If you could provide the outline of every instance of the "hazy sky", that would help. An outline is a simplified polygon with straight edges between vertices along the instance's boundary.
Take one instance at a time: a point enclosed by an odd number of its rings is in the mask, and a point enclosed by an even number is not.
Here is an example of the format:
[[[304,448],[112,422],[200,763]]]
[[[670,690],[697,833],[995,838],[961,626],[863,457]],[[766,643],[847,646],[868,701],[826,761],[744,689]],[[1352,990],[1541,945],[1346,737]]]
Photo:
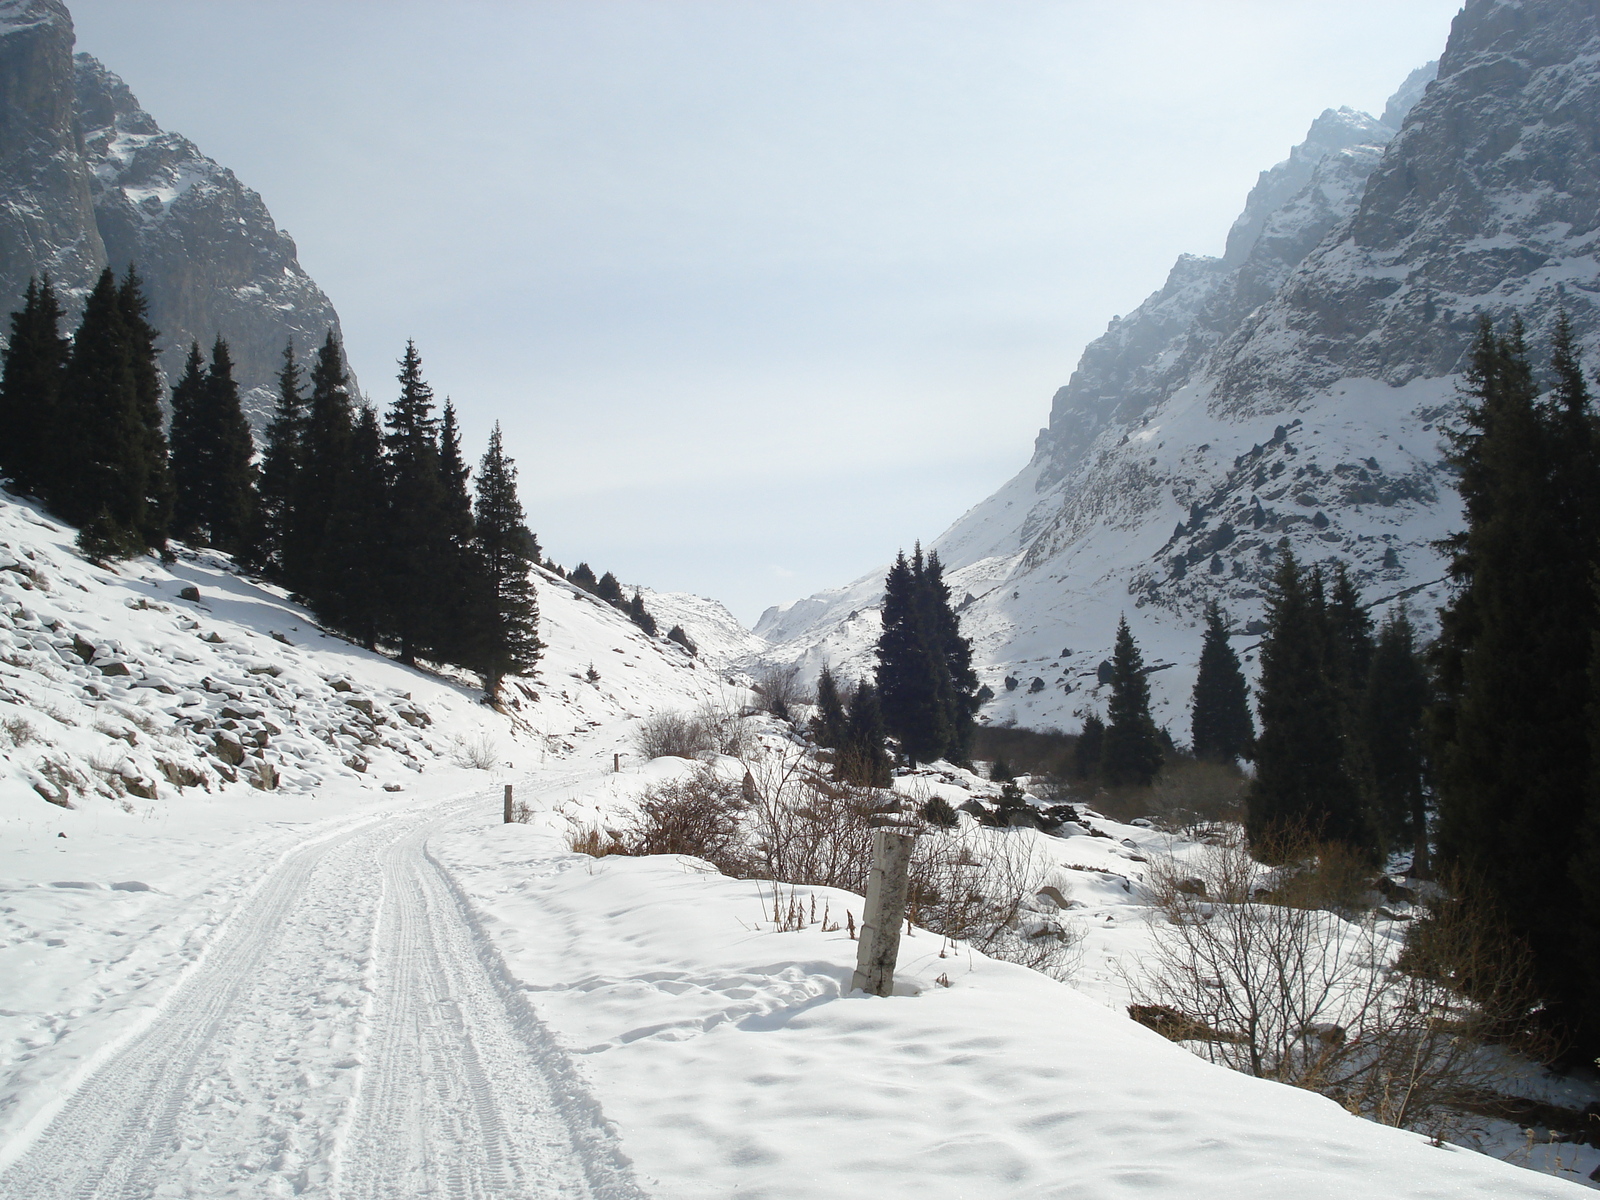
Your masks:
[[[1458,0],[434,0],[69,0],[83,48],[121,75],[163,127],[181,131],[259,192],[341,314],[351,361],[372,400],[387,405],[404,339],[416,338],[431,383],[456,399],[474,456],[497,418],[522,469],[522,497],[546,549],[569,567],[582,558],[629,581],[718,597],[749,623],[767,606],[852,580],[918,537],[928,541],[1022,466],[1084,344],[1159,285],[1178,252],[1216,253],[1257,172],[1280,160],[1322,108],[1346,104],[1376,113],[1407,72],[1440,52]]]

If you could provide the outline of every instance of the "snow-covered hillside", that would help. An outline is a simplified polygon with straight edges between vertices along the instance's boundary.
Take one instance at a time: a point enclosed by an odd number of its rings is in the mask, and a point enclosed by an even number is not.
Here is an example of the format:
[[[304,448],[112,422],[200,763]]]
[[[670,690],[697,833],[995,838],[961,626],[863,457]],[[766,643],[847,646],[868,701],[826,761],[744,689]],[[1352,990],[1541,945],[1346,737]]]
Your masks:
[[[1152,677],[1156,714],[1182,740],[1205,601],[1220,600],[1246,648],[1259,630],[1274,549],[1285,539],[1302,561],[1347,564],[1369,604],[1405,597],[1428,625],[1444,569],[1433,542],[1459,522],[1459,504],[1442,458],[1442,426],[1451,420],[1463,355],[1481,315],[1525,317],[1540,367],[1558,310],[1568,311],[1593,364],[1600,359],[1595,229],[1600,226],[1600,194],[1587,182],[1600,172],[1600,16],[1577,0],[1469,0],[1438,65],[1413,74],[1378,120],[1344,109],[1323,113],[1287,160],[1261,176],[1219,259],[1181,258],[1163,287],[1087,349],[1024,470],[935,540],[976,650],[983,681],[997,693],[984,719],[1075,729],[1079,712],[1101,703],[1092,686],[1123,611],[1150,660],[1174,665]],[[768,613],[756,625],[778,657],[860,673],[869,668],[883,571]]]
[[[1138,927],[1141,860],[1157,851],[1158,834],[1105,821],[1065,839],[1015,831],[1046,849],[1088,949],[1081,991],[915,929],[903,943],[896,996],[882,1000],[847,994],[856,943],[816,918],[778,933],[768,884],[724,878],[696,859],[593,859],[568,850],[573,834],[625,821],[646,787],[693,770],[683,759],[638,760],[632,737],[643,715],[710,704],[737,711],[750,697],[706,665],[551,576],[540,585],[545,661],[501,715],[486,708],[467,684],[409,669],[320,633],[297,606],[206,555],[97,567],[48,516],[0,497],[0,1143],[0,1198],[118,1195],[384,1197],[427,1194],[695,1198],[711,1195],[998,1197],[1264,1196],[1543,1197],[1577,1194],[1573,1184],[1358,1120],[1324,1099],[1213,1068],[1126,1018],[1110,974],[1120,927]],[[982,784],[970,775],[926,773],[899,781],[910,794],[961,797]],[[799,890],[803,907],[859,917],[859,897],[821,888]],[[502,786],[511,783],[527,823],[501,824]],[[768,748],[786,744],[778,728],[755,721]]]

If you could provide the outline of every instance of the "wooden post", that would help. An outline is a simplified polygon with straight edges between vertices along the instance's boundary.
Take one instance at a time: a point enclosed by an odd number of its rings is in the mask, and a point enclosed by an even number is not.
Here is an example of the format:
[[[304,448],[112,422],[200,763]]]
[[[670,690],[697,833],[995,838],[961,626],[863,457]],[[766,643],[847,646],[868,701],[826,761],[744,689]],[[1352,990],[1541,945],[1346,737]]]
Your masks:
[[[513,786],[507,783],[504,788],[504,823],[513,823]]]
[[[850,990],[859,988],[873,995],[886,996],[891,995],[901,929],[908,894],[908,873],[915,834],[880,827],[873,835],[874,857],[867,888],[865,909],[858,945],[857,966]]]
[[[620,773],[620,753],[614,753],[614,773]]]

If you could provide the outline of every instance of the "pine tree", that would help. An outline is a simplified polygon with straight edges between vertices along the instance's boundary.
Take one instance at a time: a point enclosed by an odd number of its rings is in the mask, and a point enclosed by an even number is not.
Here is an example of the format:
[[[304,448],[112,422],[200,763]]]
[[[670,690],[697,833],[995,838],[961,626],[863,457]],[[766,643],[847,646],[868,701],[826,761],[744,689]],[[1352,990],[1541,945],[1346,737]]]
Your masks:
[[[501,681],[506,674],[527,674],[537,662],[543,647],[537,636],[538,608],[530,567],[538,560],[538,544],[528,529],[516,489],[516,466],[504,453],[500,428],[497,422],[480,466],[477,482],[476,524],[478,548],[485,566],[490,595],[484,672],[486,691],[491,702],[497,700]]]
[[[1214,599],[1207,604],[1205,612],[1206,627],[1192,699],[1191,739],[1195,757],[1205,760],[1228,763],[1250,756],[1254,729],[1249,707],[1247,687],[1237,656],[1229,644],[1227,627],[1220,605]]]
[[[967,761],[977,696],[977,680],[971,666],[971,644],[959,633],[959,620],[951,607],[936,553],[925,560],[919,545],[910,561],[900,552],[886,579],[881,632],[876,649],[876,683],[886,727],[910,762],[929,761],[942,757],[961,762]]]
[[[1568,1024],[1591,1049],[1600,1043],[1592,999],[1600,991],[1590,979],[1596,908],[1581,855],[1576,863],[1569,834],[1593,821],[1595,772],[1588,727],[1594,694],[1587,663],[1597,622],[1590,569],[1600,556],[1595,537],[1596,435],[1587,388],[1565,322],[1556,330],[1556,391],[1540,401],[1519,322],[1501,337],[1485,320],[1474,345],[1464,387],[1463,428],[1451,441],[1468,527],[1448,542],[1456,594],[1441,614],[1438,679],[1445,700],[1436,711],[1439,853],[1465,873],[1532,948],[1536,975],[1553,1020]],[[1573,938],[1573,912],[1589,914]]]
[[[569,582],[587,592],[594,594],[598,586],[598,582],[592,570],[587,562],[580,562],[568,577]]]
[[[63,379],[72,343],[60,334],[61,309],[48,275],[30,280],[21,311],[11,314],[11,333],[0,378],[0,473],[9,477],[19,494],[38,494],[63,470],[57,422]]]
[[[128,342],[128,353],[133,386],[138,444],[133,451],[142,478],[143,498],[136,530],[145,546],[158,550],[166,544],[174,503],[174,487],[169,464],[169,449],[163,426],[161,373],[158,363],[157,331],[147,322],[148,306],[140,277],[131,263],[117,293]]]
[[[922,599],[936,657],[941,667],[941,697],[948,714],[951,738],[942,755],[955,762],[968,762],[974,726],[974,714],[979,706],[977,676],[972,666],[972,648],[970,640],[961,636],[958,617],[951,606],[949,587],[944,583],[942,564],[935,550],[928,555],[922,582]]]
[[[1149,709],[1149,686],[1140,652],[1124,617],[1119,622],[1112,659],[1113,675],[1100,766],[1101,776],[1112,786],[1150,786],[1163,762],[1156,731]]]
[[[278,580],[285,579],[285,549],[298,522],[298,499],[304,480],[307,432],[307,415],[301,370],[291,342],[286,344],[278,377],[278,397],[272,421],[268,427],[260,475],[256,509],[247,559],[250,567]]]
[[[1255,755],[1256,776],[1247,793],[1246,832],[1255,853],[1271,858],[1288,838],[1310,837],[1341,842],[1361,851],[1371,851],[1376,840],[1363,812],[1357,785],[1347,772],[1346,715],[1329,663],[1332,641],[1320,570],[1303,573],[1286,544],[1269,592],[1268,630],[1262,644],[1259,698],[1260,728]]]
[[[439,438],[439,471],[444,493],[440,516],[447,565],[439,590],[439,606],[434,616],[435,626],[429,640],[439,658],[471,668],[484,658],[481,643],[493,602],[491,585],[475,534],[475,520],[469,486],[470,471],[461,452],[460,435],[453,404],[447,399],[442,415]]]
[[[835,779],[862,787],[889,787],[892,780],[890,759],[884,745],[886,730],[877,688],[866,679],[857,683],[850,699],[844,737],[835,758]]]
[[[203,413],[206,395],[206,372],[205,363],[197,342],[192,342],[183,374],[172,390],[172,408],[170,460],[175,486],[175,502],[172,526],[174,534],[185,541],[199,541],[204,520],[204,482],[207,465],[204,454]]]
[[[327,596],[320,574],[320,564],[324,561],[323,544],[328,532],[338,493],[346,487],[345,475],[351,466],[353,428],[355,420],[341,346],[330,328],[311,368],[303,449],[303,464],[291,521],[286,530],[283,551],[283,569],[286,586],[320,604]]]
[[[434,649],[447,581],[441,573],[449,570],[451,557],[445,517],[446,491],[440,467],[437,419],[433,415],[433,392],[422,376],[420,355],[409,340],[399,366],[400,394],[386,415],[385,459],[389,484],[389,556],[384,624],[387,635],[398,644],[401,663],[414,666],[417,654]]]
[[[1429,700],[1428,680],[1415,645],[1415,634],[1404,608],[1397,608],[1380,628],[1360,709],[1360,737],[1365,746],[1375,820],[1383,837],[1390,844],[1412,847],[1412,875],[1428,879],[1430,870],[1426,806],[1423,714]]]
[[[1077,778],[1087,781],[1098,777],[1104,746],[1105,724],[1098,714],[1090,712],[1082,715],[1083,724],[1075,745],[1074,762]]]
[[[345,468],[341,471],[322,543],[312,569],[318,583],[317,611],[329,624],[350,634],[368,649],[375,649],[384,609],[384,590],[389,562],[388,488],[382,450],[382,435],[375,409],[362,405],[347,446]]]
[[[642,598],[642,594],[637,588],[627,606],[627,611],[630,618],[643,632],[653,637],[658,635],[658,627],[656,621],[646,608]]]
[[[46,483],[46,501],[67,522],[81,526],[88,540],[112,553],[135,554],[149,547],[145,534],[157,523],[149,510],[159,465],[151,460],[152,447],[144,417],[141,387],[146,374],[135,358],[136,331],[130,329],[124,299],[110,270],[105,270],[88,298],[65,369],[54,437],[63,451],[59,475]]]
[[[625,603],[625,597],[620,583],[612,572],[607,571],[599,578],[593,592],[601,599],[619,607],[623,607]]]
[[[239,388],[233,374],[233,364],[228,344],[220,337],[215,341],[207,374],[203,429],[210,442],[203,492],[207,497],[205,520],[211,545],[235,555],[245,548],[253,519],[255,477],[253,436],[241,408]]]
[[[838,748],[844,740],[846,728],[846,717],[836,680],[829,665],[824,662],[817,684],[817,712],[810,722],[810,732],[817,745],[826,748]]]

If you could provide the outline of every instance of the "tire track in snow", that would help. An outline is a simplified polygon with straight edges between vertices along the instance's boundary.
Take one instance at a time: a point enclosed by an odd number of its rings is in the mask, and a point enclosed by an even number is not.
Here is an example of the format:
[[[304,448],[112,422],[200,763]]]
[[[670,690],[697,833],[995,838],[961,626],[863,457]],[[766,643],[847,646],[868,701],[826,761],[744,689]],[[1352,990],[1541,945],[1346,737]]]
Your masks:
[[[151,1024],[94,1073],[0,1180],[0,1200],[130,1200],[154,1197],[325,1195],[394,1200],[403,1197],[587,1197],[622,1200],[642,1198],[594,1101],[580,1085],[568,1060],[516,991],[442,868],[425,851],[425,838],[444,818],[410,814],[372,822],[291,853],[235,916],[207,959],[177,988]]]

